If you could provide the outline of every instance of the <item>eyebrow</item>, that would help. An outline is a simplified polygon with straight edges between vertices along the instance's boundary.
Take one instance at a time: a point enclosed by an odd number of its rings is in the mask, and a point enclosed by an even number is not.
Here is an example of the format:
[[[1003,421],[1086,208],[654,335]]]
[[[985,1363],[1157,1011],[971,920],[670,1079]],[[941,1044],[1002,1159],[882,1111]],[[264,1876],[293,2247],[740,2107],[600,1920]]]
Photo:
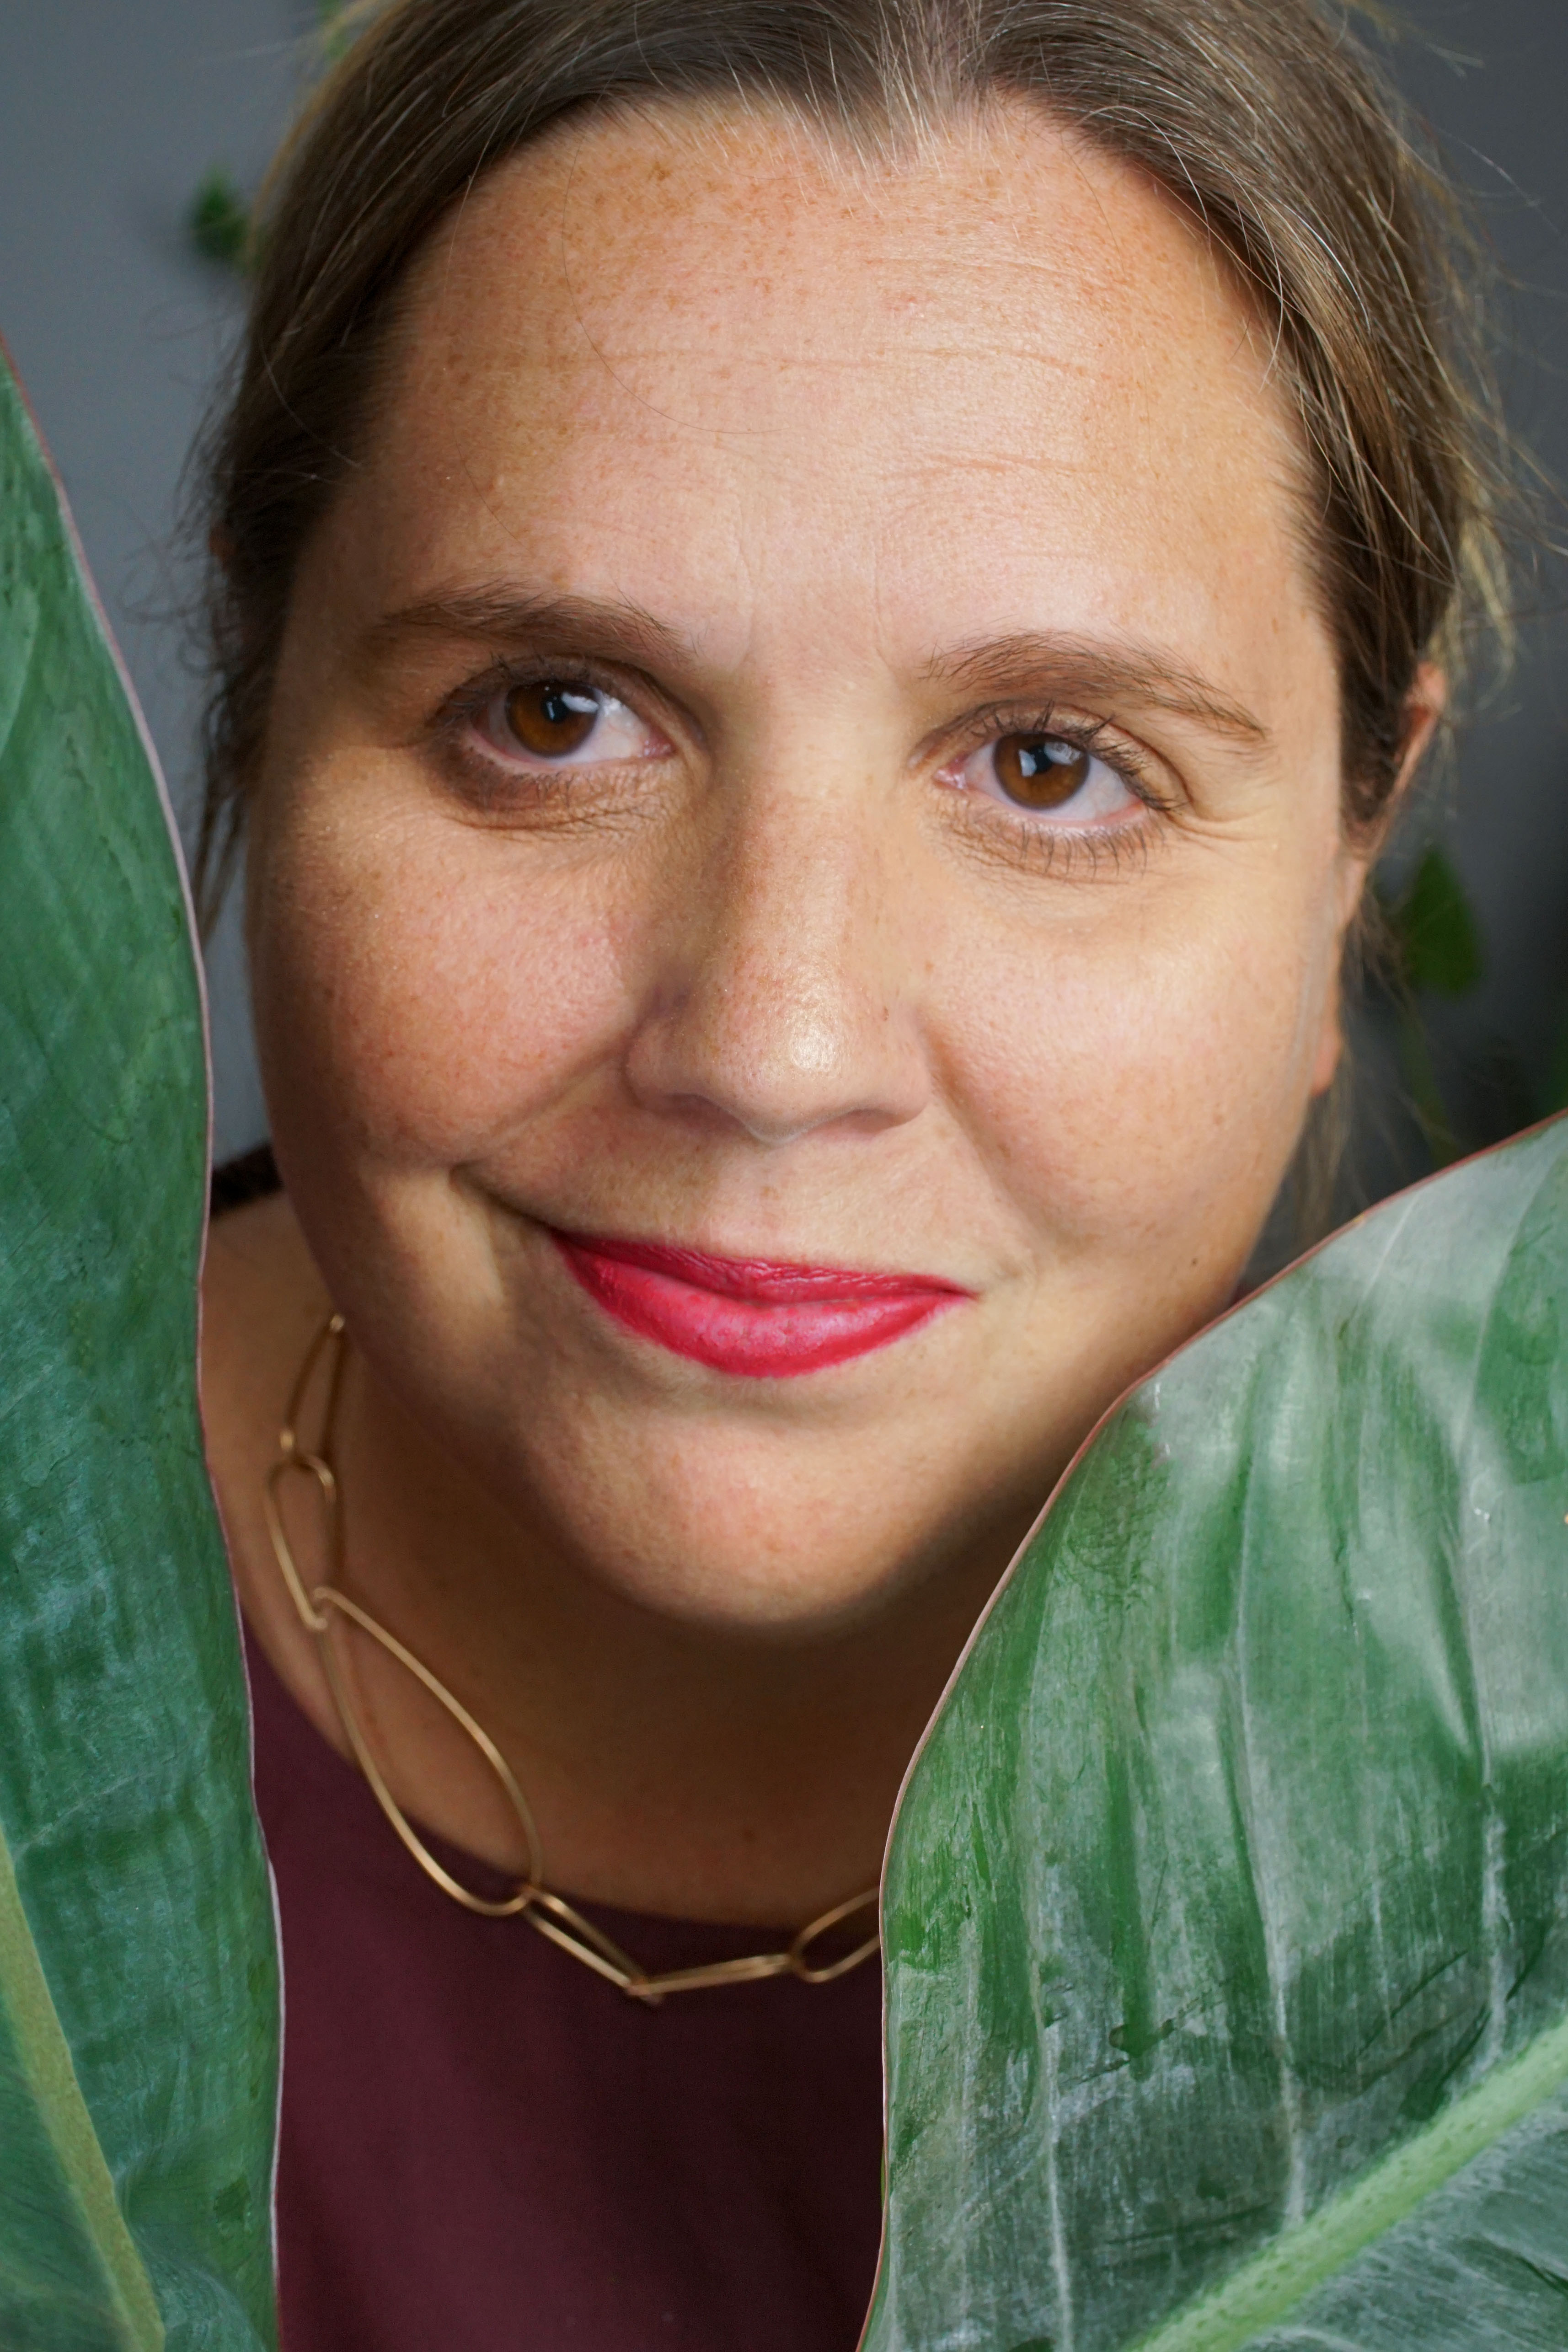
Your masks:
[[[691,659],[690,642],[635,604],[573,595],[532,595],[501,583],[482,583],[474,587],[443,592],[380,617],[368,633],[372,650],[382,653],[417,636],[458,636],[506,646],[524,643],[545,649],[589,651],[643,667]]]
[[[1000,698],[1029,692],[1051,699],[1155,709],[1190,720],[1249,750],[1269,743],[1269,731],[1255,715],[1166,651],[1136,642],[1121,644],[1029,631],[971,643],[931,657],[925,678]],[[533,594],[500,582],[444,591],[380,617],[368,634],[373,651],[387,652],[411,638],[459,636],[493,644],[591,653],[646,668],[691,664],[693,642],[632,603],[575,595]]]
[[[1119,645],[1049,634],[1025,633],[973,644],[933,658],[926,675],[968,688],[1013,697],[1022,687],[1057,699],[1139,706],[1193,721],[1247,748],[1260,749],[1270,741],[1269,730],[1253,713],[1166,652],[1136,643]]]

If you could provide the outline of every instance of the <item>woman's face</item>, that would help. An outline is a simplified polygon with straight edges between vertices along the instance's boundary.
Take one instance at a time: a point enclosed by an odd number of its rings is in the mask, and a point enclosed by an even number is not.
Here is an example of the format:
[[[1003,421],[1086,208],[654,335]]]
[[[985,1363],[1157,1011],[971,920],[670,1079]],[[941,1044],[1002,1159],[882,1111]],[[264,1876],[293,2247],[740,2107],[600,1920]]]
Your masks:
[[[402,1405],[542,1542],[653,1610],[710,1623],[803,1631],[871,1608],[967,1552],[1004,1558],[1069,1454],[1119,1389],[1225,1304],[1337,1048],[1334,971],[1359,870],[1340,839],[1337,684],[1298,533],[1295,446],[1258,336],[1189,227],[1138,178],[1020,110],[875,169],[778,121],[681,114],[576,126],[486,178],[413,269],[367,448],[307,551],[290,614],[250,853],[250,919],[259,1034],[278,1151],[304,1231],[349,1325]],[[562,1241],[678,1246],[740,1267],[632,1258]],[[850,1298],[842,1270],[908,1278]],[[770,1286],[755,1262],[832,1272]]]

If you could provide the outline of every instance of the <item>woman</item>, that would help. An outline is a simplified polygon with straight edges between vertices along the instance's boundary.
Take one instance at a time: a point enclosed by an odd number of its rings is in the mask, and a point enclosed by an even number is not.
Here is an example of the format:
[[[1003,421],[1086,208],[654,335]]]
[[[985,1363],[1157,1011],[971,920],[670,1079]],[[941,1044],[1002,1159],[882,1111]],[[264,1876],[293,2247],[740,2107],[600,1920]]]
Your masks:
[[[967,1633],[1055,1476],[1116,1393],[1226,1304],[1340,1055],[1338,970],[1371,859],[1444,704],[1443,649],[1488,561],[1486,496],[1451,348],[1442,211],[1358,54],[1302,0],[1033,5],[400,0],[348,51],[285,156],[263,226],[251,338],[215,460],[220,657],[209,858],[242,814],[256,1022],[281,1189],[221,1218],[208,1265],[205,1385],[213,1457],[249,1634],[261,1811],[277,1876],[288,1996],[279,2207],[288,2352],[516,2346],[851,2347],[869,2294],[878,2232],[879,2019],[868,1906],[900,1777]]]

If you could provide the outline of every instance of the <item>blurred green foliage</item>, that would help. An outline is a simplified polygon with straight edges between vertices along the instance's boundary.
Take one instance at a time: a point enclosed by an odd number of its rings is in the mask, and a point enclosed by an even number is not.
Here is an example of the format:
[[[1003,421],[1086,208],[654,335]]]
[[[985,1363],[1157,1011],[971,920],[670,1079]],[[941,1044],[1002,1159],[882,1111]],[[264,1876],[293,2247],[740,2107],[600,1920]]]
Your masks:
[[[1458,873],[1441,849],[1435,845],[1427,848],[1405,890],[1384,909],[1395,944],[1402,979],[1408,988],[1458,999],[1470,992],[1483,977],[1484,962],[1479,928]]]
[[[352,26],[341,21],[347,14],[347,0],[318,0],[318,19],[327,57],[333,61],[343,53],[352,37]]]
[[[1375,887],[1383,924],[1384,973],[1396,1020],[1400,1065],[1410,1104],[1436,1167],[1500,1139],[1498,1131],[1469,1137],[1458,1132],[1437,1073],[1426,1002],[1435,997],[1457,1002],[1471,994],[1484,975],[1485,959],[1479,924],[1459,876],[1445,852],[1435,844],[1427,848],[1406,885],[1396,893]],[[1508,1049],[1500,1045],[1477,1072],[1483,1080],[1499,1085],[1513,1108],[1502,1125],[1503,1133],[1568,1107],[1568,1021],[1565,1015],[1543,1083],[1531,1084]]]
[[[192,248],[204,261],[245,274],[251,263],[252,211],[231,173],[216,165],[201,181],[186,209],[185,226]],[[352,17],[363,12],[349,8],[348,0],[318,0],[319,45],[325,60],[333,62],[345,52],[353,36]]]
[[[1436,1071],[1428,1028],[1418,999],[1426,992],[1457,1001],[1472,992],[1483,975],[1484,962],[1478,924],[1457,871],[1440,847],[1429,845],[1405,887],[1395,896],[1378,887],[1377,898],[1384,922],[1389,981],[1396,1015],[1400,1063],[1411,1107],[1436,1167],[1444,1167],[1463,1155]]]
[[[186,211],[186,228],[193,249],[205,261],[241,271],[246,268],[249,231],[249,209],[230,174],[215,166],[203,178]]]

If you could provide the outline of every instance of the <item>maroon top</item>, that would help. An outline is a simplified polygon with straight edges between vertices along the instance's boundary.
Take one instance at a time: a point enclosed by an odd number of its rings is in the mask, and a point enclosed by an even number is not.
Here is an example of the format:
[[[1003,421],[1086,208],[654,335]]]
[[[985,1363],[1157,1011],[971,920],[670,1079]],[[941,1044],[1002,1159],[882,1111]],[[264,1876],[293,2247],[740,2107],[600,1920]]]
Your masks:
[[[783,1979],[637,2003],[549,1944],[521,1919],[493,1921],[467,1912],[434,1886],[397,1841],[364,1782],[308,1722],[252,1641],[258,1811],[277,1881],[284,1951],[286,2024],[278,2208],[283,2352],[853,2352],[873,2281],[880,2220],[880,1986],[874,1963],[820,1989]],[[771,1947],[772,1934],[598,1911],[606,1931],[652,1969]],[[479,1892],[500,1891],[492,1874],[434,1847]]]

